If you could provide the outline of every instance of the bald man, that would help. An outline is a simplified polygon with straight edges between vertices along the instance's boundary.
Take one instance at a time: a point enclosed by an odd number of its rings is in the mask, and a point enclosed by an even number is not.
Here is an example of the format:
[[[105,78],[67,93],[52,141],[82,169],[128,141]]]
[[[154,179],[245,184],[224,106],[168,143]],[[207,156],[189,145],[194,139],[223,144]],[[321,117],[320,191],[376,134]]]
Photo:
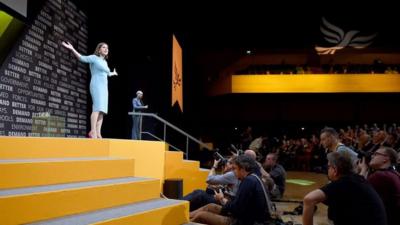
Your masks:
[[[245,151],[244,154],[249,156],[255,160],[256,160],[257,156],[254,150],[251,150],[249,149]]]
[[[276,198],[280,196],[273,194],[279,192],[278,188],[275,184],[274,180],[273,179],[270,175],[263,167],[261,163],[260,163],[256,160],[257,156],[255,152],[255,151],[249,149],[244,152],[244,155],[246,155],[255,160],[259,166],[262,180],[270,193],[272,198],[276,199]]]
[[[147,109],[148,107],[147,105],[143,105],[142,99],[143,97],[143,92],[139,90],[136,93],[136,98],[134,98],[132,102],[133,106],[133,111],[136,112],[140,112],[144,109]],[[140,138],[140,130],[141,116],[137,115],[133,115],[132,117],[133,121],[132,128],[132,139],[137,140],[141,139]]]

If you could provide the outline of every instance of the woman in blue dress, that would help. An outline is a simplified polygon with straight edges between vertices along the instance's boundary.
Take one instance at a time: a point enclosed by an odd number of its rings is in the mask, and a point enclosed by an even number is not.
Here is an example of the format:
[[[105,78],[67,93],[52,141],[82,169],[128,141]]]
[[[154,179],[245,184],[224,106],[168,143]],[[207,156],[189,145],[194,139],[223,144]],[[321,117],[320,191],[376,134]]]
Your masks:
[[[107,76],[116,76],[117,74],[115,69],[111,72],[109,68],[106,60],[108,55],[108,45],[105,43],[99,43],[97,46],[93,55],[85,56],[82,55],[78,52],[75,49],[69,42],[62,42],[62,45],[66,48],[72,51],[72,52],[81,62],[88,63],[90,67],[91,74],[90,89],[90,93],[92,98],[93,104],[92,111],[90,119],[91,125],[91,129],[88,135],[91,138],[102,138],[101,133],[101,128],[103,121],[104,114],[107,114],[108,110],[108,83]]]

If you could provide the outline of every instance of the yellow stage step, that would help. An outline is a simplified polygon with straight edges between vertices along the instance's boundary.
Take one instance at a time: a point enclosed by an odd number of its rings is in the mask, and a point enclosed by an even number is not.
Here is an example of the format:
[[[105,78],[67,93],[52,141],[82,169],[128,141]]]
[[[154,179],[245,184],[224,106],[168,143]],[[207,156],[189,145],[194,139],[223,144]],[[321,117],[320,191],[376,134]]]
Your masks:
[[[165,152],[168,147],[165,142],[155,141],[148,141],[128,140],[112,139],[108,139],[110,152],[110,157],[127,158],[135,158],[135,176],[156,178],[163,181],[164,177],[165,165]]]
[[[42,186],[27,188],[8,189],[0,190],[0,217],[1,225],[8,225],[21,224],[58,217],[116,206],[133,203],[146,200],[158,198],[160,191],[160,181],[155,179],[129,177],[125,178],[110,179],[94,181]]]
[[[184,201],[168,200],[172,202],[171,205],[158,208],[154,209],[147,209],[146,211],[110,221],[96,223],[96,225],[130,225],[134,224],[153,225],[177,225],[185,223],[189,221],[189,202]],[[143,209],[142,205],[141,207],[142,211]]]
[[[198,170],[200,167],[200,163],[199,161],[189,160],[184,160],[182,161],[184,168],[189,169]]]
[[[198,223],[192,222],[188,222],[190,223],[181,224],[184,225],[207,225],[205,224]]]
[[[189,205],[187,201],[182,201],[167,199],[156,199],[152,200],[126,205],[86,213],[82,214],[69,216],[46,221],[42,221],[29,224],[26,225],[58,225],[62,224],[75,225],[178,225],[187,223],[189,220]]]
[[[178,152],[166,151],[165,154],[165,179],[174,178],[179,178],[176,173],[182,170],[183,166],[183,154],[182,152]]]
[[[183,195],[186,195],[190,193],[194,190],[199,189],[205,190],[207,186],[206,179],[208,175],[208,171],[202,171],[198,170],[200,171],[189,171],[191,172],[185,171],[181,171],[176,173],[174,178],[179,178],[183,179]]]
[[[166,153],[165,166],[166,164],[165,171],[165,179],[174,179],[178,178],[183,179],[183,196],[191,192],[196,189],[205,189],[207,185],[206,183],[206,179],[210,170],[199,169],[199,161],[183,160],[183,152],[173,152],[167,151]]]
[[[183,152],[173,151],[167,151],[165,152],[166,158],[166,163],[170,163],[179,162],[183,160]]]
[[[184,195],[196,189],[205,189],[205,181],[209,171],[199,170],[199,162],[183,160],[183,152],[169,152],[167,144],[163,142],[108,139],[62,138],[24,137],[0,137],[0,225],[24,224],[67,216],[74,217],[78,214],[82,215],[91,212],[95,212],[106,215],[109,208],[133,205],[143,207],[142,201],[147,201],[158,198],[162,188],[163,180],[167,178],[184,178]],[[149,208],[145,210],[135,212],[87,224],[142,224],[146,225],[159,224],[167,225],[172,224],[183,224],[188,222],[188,202],[161,199],[164,202],[169,200],[170,205]],[[132,176],[149,177],[152,179],[139,179]],[[65,223],[67,224],[80,225],[76,223]]]
[[[0,189],[23,187],[42,185],[56,184],[83,181],[103,179],[134,176],[134,159],[123,159],[104,157],[91,158],[66,158],[44,159],[28,159],[6,160],[0,160]]]
[[[61,138],[29,137],[4,137],[0,137],[0,159],[36,158],[51,158],[74,157],[104,157],[109,155],[109,142],[105,139],[96,139],[74,138]]]

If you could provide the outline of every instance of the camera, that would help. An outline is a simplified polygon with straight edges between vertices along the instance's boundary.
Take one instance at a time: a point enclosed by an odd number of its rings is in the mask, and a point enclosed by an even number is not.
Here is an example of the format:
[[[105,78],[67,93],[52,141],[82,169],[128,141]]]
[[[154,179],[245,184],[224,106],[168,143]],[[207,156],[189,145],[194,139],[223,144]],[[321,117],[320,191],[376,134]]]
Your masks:
[[[214,159],[216,160],[220,160],[220,161],[218,165],[218,166],[222,166],[226,164],[229,161],[218,152],[219,150],[220,149],[216,149],[213,155]]]
[[[372,154],[372,152],[367,152],[359,150],[355,150],[355,151],[357,154],[358,159],[361,160],[364,158],[365,158],[365,162],[368,164],[371,160]]]
[[[211,195],[214,195],[216,190],[218,193],[220,189],[223,192],[227,191],[226,190],[224,185],[210,185],[206,188],[206,192]]]
[[[244,154],[244,151],[241,149],[236,148],[235,145],[231,144],[230,147],[231,145],[231,149],[234,149],[232,150],[236,151],[236,155],[238,156]],[[231,150],[232,153],[233,154],[235,153],[232,152]]]

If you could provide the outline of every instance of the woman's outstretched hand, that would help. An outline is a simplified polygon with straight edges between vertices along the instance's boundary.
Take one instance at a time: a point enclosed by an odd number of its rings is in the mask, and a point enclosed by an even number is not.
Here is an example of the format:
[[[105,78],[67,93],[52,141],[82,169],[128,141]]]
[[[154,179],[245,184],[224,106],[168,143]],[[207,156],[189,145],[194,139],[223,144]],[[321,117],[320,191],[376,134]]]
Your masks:
[[[109,76],[117,76],[118,74],[116,71],[115,67],[113,71],[109,73]]]
[[[64,47],[70,50],[74,49],[74,48],[71,43],[67,42],[64,42],[63,40],[62,44]]]

